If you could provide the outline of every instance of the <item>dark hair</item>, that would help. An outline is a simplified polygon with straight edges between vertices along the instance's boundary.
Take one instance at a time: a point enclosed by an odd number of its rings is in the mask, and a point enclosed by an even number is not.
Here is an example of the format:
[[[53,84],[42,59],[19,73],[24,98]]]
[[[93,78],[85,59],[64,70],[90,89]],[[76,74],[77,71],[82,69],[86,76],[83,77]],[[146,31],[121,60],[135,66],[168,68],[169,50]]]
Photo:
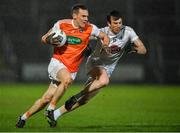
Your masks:
[[[118,20],[118,19],[122,18],[122,16],[119,11],[115,10],[112,10],[107,16],[107,20],[110,24],[111,22],[111,18],[112,16],[114,20]]]
[[[88,10],[88,9],[85,5],[81,4],[77,4],[73,5],[71,10],[71,14],[76,13],[80,12],[79,11],[79,9]]]

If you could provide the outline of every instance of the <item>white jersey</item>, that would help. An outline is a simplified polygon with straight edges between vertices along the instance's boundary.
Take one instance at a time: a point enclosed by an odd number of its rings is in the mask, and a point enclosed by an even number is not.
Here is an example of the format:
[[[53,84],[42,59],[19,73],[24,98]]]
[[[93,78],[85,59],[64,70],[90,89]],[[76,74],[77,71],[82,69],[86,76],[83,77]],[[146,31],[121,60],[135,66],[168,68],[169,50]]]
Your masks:
[[[118,61],[121,57],[123,55],[125,46],[128,45],[129,42],[133,43],[138,37],[134,30],[131,27],[127,26],[122,26],[122,27],[119,33],[117,34],[112,33],[109,27],[107,27],[101,28],[101,31],[107,34],[110,39],[110,43],[108,47],[110,47],[114,45],[118,46],[118,48],[115,52],[110,55],[108,54],[104,51],[100,52],[102,49],[102,43],[99,39],[95,50],[88,59],[87,64],[88,72],[92,67],[97,66],[111,67],[112,70],[111,71],[109,74],[109,76],[110,76],[116,65]]]

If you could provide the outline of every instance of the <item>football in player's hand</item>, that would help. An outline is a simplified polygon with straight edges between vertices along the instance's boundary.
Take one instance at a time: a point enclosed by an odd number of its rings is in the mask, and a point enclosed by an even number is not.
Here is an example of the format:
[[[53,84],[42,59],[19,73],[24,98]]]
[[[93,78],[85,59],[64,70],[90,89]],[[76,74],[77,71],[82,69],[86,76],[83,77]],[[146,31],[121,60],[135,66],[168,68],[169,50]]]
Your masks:
[[[52,30],[50,34],[47,38],[47,39],[49,42],[51,44],[57,47],[61,47],[61,46],[65,45],[67,38],[65,32],[59,29],[55,29],[57,30]]]

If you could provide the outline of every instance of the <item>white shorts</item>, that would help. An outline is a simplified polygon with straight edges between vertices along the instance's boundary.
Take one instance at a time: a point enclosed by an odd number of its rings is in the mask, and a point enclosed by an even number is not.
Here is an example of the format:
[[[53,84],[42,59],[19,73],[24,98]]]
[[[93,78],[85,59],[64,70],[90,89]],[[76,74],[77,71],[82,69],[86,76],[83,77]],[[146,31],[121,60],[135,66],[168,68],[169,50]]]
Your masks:
[[[86,63],[86,70],[88,74],[93,68],[97,67],[101,67],[105,69],[109,77],[113,74],[112,73],[114,70],[117,63],[118,62],[116,62],[112,64],[108,64],[108,65],[103,63],[100,61],[96,61],[96,60],[92,58],[88,58],[88,59]]]
[[[54,58],[51,58],[51,60],[48,66],[49,79],[50,78],[52,80],[60,81],[61,80],[57,79],[57,74],[60,69],[65,68],[67,69],[67,67],[60,61]],[[77,72],[73,72],[75,73],[71,73],[71,76],[73,80],[76,78]]]

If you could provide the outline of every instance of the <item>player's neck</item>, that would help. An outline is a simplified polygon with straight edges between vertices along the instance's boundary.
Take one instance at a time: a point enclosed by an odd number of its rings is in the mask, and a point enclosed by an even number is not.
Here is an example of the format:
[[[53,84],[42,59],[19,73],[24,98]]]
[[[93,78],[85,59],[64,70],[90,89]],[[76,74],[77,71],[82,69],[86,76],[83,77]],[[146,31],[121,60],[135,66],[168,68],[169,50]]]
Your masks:
[[[74,28],[80,28],[78,24],[75,20],[72,20],[72,24]]]
[[[111,33],[114,35],[117,35],[117,33],[113,32],[114,31],[110,28],[109,28]]]

